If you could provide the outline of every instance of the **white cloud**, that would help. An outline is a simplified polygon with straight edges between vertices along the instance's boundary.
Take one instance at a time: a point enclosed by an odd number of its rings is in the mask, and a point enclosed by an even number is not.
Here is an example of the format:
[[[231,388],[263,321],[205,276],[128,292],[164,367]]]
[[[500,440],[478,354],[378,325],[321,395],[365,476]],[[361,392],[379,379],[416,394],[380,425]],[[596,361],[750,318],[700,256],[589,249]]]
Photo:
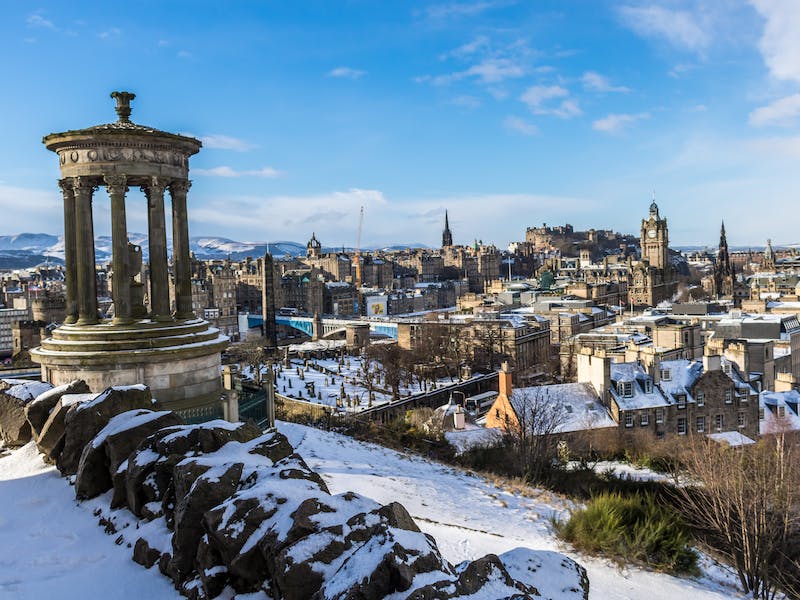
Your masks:
[[[40,14],[34,13],[27,17],[26,22],[30,27],[49,29],[54,31],[58,31],[58,29],[53,22],[41,16]]]
[[[749,0],[766,21],[763,33],[759,43],[759,48],[771,75],[777,79],[800,82],[800,28],[800,4],[795,0]]]
[[[534,114],[541,115],[550,115],[565,119],[581,115],[582,111],[575,100],[569,97],[570,93],[567,89],[557,85],[551,86],[534,86],[530,87],[524,92],[520,98],[530,109]]]
[[[503,121],[503,125],[509,130],[528,136],[532,136],[538,134],[539,130],[536,125],[516,116],[509,116]]]
[[[749,116],[749,124],[755,126],[764,126],[768,125],[785,126],[792,126],[800,115],[800,92],[777,100],[765,106],[759,108],[751,112]]]
[[[184,59],[188,59],[193,57],[193,54],[190,52],[185,50],[181,50],[177,52],[176,56],[179,58]]]
[[[380,190],[352,188],[348,190],[309,195],[215,197],[213,201],[202,200],[195,194],[189,216],[191,235],[222,235],[236,239],[287,239],[302,242],[309,238],[313,229],[324,245],[336,246],[342,244],[352,246],[355,242],[360,206],[365,208],[363,245],[418,242],[437,245],[440,239],[445,207],[450,210],[450,222],[457,242],[470,243],[477,236],[485,241],[500,244],[523,235],[527,217],[559,222],[566,218],[576,224],[575,217],[580,215],[579,223],[602,215],[603,207],[594,199],[521,193],[517,194],[450,195],[438,197],[389,199]],[[521,228],[509,229],[509,223],[522,223]],[[487,213],[486,206],[493,209]]]
[[[115,27],[109,29],[101,32],[97,34],[99,38],[106,40],[112,38],[118,37],[122,33],[120,29]]]
[[[206,148],[227,150],[231,150],[239,152],[243,152],[251,150],[258,146],[246,141],[235,137],[219,134],[210,134],[199,138]],[[185,134],[190,136],[193,134]]]
[[[622,86],[614,86],[607,77],[594,71],[585,71],[581,79],[584,88],[588,90],[603,93],[610,93],[612,92],[627,93],[631,91],[628,87]]]
[[[224,177],[228,178],[249,177],[274,178],[280,177],[282,173],[274,168],[268,167],[264,167],[260,169],[250,170],[244,170],[238,171],[228,166],[221,166],[208,169],[197,168],[192,170],[195,175],[205,176]]]
[[[42,232],[57,235],[61,233],[62,223],[60,216],[64,213],[61,196],[54,181],[52,189],[45,190],[20,187],[0,184],[0,204],[3,208],[3,220],[1,234],[16,234],[24,232]]]
[[[490,43],[489,38],[481,34],[471,41],[464,44],[440,56],[441,61],[451,57],[464,58],[473,55],[478,52],[487,49]]]
[[[482,105],[480,99],[474,96],[466,95],[461,95],[452,99],[450,103],[456,106],[469,110],[473,110],[478,108]]]
[[[680,49],[701,53],[710,45],[712,39],[707,23],[702,17],[683,10],[675,10],[654,4],[639,6],[621,6],[618,11],[623,22],[639,36],[647,38],[659,38]]]
[[[332,69],[327,75],[328,77],[341,78],[356,80],[362,77],[366,74],[366,71],[343,66]]]
[[[604,118],[596,120],[592,123],[593,130],[609,133],[617,133],[629,126],[639,121],[649,118],[650,114],[645,112],[636,114],[610,114]]]
[[[480,1],[478,2],[454,2],[450,3],[433,5],[428,7],[425,12],[428,17],[434,19],[443,19],[475,16],[496,7],[507,3],[494,1]]]

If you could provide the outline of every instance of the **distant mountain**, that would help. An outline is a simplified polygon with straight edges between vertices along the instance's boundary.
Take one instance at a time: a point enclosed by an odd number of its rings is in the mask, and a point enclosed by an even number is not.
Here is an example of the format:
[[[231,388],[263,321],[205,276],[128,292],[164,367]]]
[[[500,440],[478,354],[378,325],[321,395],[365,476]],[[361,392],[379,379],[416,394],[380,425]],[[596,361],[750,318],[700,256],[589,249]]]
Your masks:
[[[64,256],[63,236],[37,233],[23,233],[18,235],[0,236],[0,269],[16,269],[31,268],[46,262],[63,264]],[[190,238],[190,249],[199,259],[223,259],[229,257],[233,260],[240,260],[249,256],[254,258],[265,255],[267,242],[240,242],[221,237],[199,236]],[[305,245],[290,241],[279,241],[269,244],[269,250],[276,259],[291,257],[304,256],[306,251]],[[98,264],[110,261],[112,256],[112,241],[110,236],[96,236],[95,241],[95,253]],[[144,258],[149,257],[147,239],[145,234],[129,232],[129,241],[142,247]],[[171,241],[168,241],[168,250],[171,254]]]

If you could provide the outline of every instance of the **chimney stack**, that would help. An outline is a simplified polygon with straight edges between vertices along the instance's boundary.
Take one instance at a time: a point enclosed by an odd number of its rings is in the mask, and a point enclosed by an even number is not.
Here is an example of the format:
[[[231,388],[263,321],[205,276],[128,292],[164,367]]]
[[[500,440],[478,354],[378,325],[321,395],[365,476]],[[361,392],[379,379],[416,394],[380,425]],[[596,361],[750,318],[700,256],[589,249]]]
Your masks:
[[[512,385],[512,372],[510,371],[508,362],[503,362],[498,375],[498,388],[499,396],[504,396],[510,399],[513,390]]]

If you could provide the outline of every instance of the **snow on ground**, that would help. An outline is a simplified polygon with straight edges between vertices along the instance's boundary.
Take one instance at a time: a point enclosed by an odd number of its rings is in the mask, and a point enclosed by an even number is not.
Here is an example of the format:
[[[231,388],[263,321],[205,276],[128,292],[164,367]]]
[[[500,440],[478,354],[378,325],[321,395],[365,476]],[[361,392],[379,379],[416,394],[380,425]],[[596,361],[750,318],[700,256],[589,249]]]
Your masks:
[[[639,481],[658,481],[674,483],[673,478],[666,474],[657,472],[645,467],[641,467],[635,466],[629,463],[618,461],[598,461],[592,465],[593,470],[599,474],[607,473],[621,479],[627,479]],[[577,469],[581,467],[581,463],[574,461],[567,465],[567,468],[573,469]]]
[[[347,357],[340,366],[338,359],[308,359],[307,363],[298,359],[291,359],[291,367],[284,367],[281,361],[272,366],[276,371],[276,390],[278,394],[336,407],[344,388],[344,395],[350,399],[351,406],[344,405],[339,407],[354,412],[370,407],[369,392],[363,372],[363,360],[359,357]],[[391,399],[391,392],[380,379],[378,366],[374,362],[370,367],[373,372],[373,400],[371,406],[376,406],[388,403]],[[399,391],[401,398],[424,391],[415,383],[411,388],[402,384]],[[437,381],[436,385],[441,387],[452,383],[450,379],[442,379]],[[298,368],[303,372],[303,380],[298,373]],[[244,369],[245,374],[250,374],[250,369]]]
[[[452,563],[475,559],[489,553],[500,554],[519,547],[568,553],[588,569],[592,600],[671,600],[677,598],[716,600],[741,597],[730,574],[705,559],[702,566],[708,575],[698,580],[681,579],[635,568],[620,569],[609,561],[577,555],[556,540],[550,520],[555,515],[564,515],[573,504],[547,492],[525,494],[504,490],[479,477],[443,465],[335,434],[284,422],[278,425],[312,468],[320,473],[334,494],[352,490],[383,503],[398,501],[405,505],[423,531],[434,536],[444,556]],[[141,599],[181,598],[168,580],[154,568],[146,570],[131,560],[132,549],[115,543],[116,534],[106,535],[93,513],[96,508],[108,504],[108,494],[81,504],[74,499],[74,489],[54,469],[42,462],[33,443],[0,456],[0,599],[28,600],[50,598],[66,600],[90,598]],[[149,531],[147,525],[136,533],[151,538],[163,537],[163,532]],[[118,514],[118,525],[125,526],[123,515]]]
[[[320,473],[334,494],[352,490],[383,503],[398,501],[405,506],[423,531],[434,536],[443,555],[452,563],[476,559],[488,553],[500,554],[518,547],[564,552],[586,567],[590,581],[590,599],[595,600],[671,600],[685,598],[696,600],[721,600],[742,597],[731,574],[709,561],[702,561],[707,575],[699,580],[685,579],[628,567],[621,569],[610,561],[578,555],[556,539],[550,520],[554,515],[565,515],[573,504],[547,492],[539,492],[529,497],[501,489],[483,479],[460,470],[332,433],[289,423],[279,423],[279,428],[312,468]]]
[[[39,457],[34,443],[3,456],[0,452],[0,554],[0,598],[19,600],[110,598],[125,600],[181,598],[168,579],[162,576],[155,567],[149,571],[131,561],[132,549],[114,544],[115,536],[106,535],[92,514],[95,503],[77,503],[73,489],[54,467],[46,466]]]

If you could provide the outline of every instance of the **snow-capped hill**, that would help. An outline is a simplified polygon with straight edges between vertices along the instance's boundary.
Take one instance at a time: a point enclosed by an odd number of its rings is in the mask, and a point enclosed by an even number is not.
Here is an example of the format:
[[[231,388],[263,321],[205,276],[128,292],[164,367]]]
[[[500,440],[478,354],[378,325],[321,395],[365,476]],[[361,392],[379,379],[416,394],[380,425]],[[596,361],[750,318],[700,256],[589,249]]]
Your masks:
[[[268,247],[271,254],[277,259],[281,258],[287,255],[293,257],[305,255],[306,249],[304,245],[292,241],[262,242],[241,242],[220,237],[193,237],[190,241],[190,248],[198,258],[225,258],[229,256],[234,260],[240,260],[247,257],[256,258],[264,255]]]
[[[14,250],[17,251],[26,251],[38,254],[44,254],[45,250],[59,242],[59,237],[54,235],[39,233],[24,233],[20,234],[7,236],[0,236],[0,251]]]
[[[221,253],[226,254],[242,252],[251,252],[256,249],[256,245],[234,241],[226,238],[216,238],[201,237],[199,238],[192,238],[192,245],[197,247],[203,251]]]

